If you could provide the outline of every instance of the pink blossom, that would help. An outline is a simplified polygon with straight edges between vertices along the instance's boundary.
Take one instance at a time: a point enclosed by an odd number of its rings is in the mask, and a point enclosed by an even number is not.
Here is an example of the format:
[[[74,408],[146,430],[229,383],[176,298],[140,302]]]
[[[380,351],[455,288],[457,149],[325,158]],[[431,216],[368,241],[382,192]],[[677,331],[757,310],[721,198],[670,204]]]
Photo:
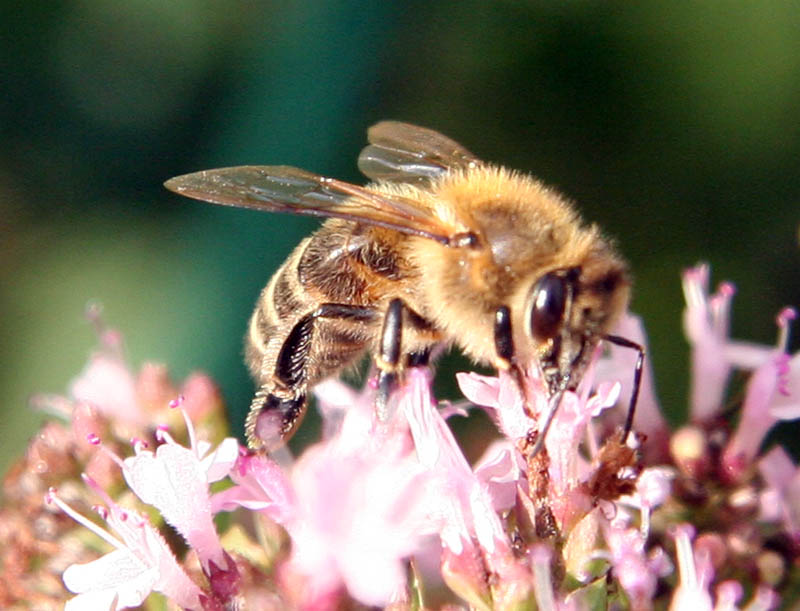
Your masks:
[[[525,438],[530,431],[535,429],[536,421],[526,413],[524,401],[513,378],[507,372],[500,372],[498,376],[486,376],[474,373],[457,373],[456,377],[460,388],[465,397],[476,405],[486,408],[490,416],[504,435],[511,440]],[[547,395],[537,375],[529,381],[529,399],[532,400],[531,411],[535,414],[545,413],[548,405]]]
[[[443,567],[447,582],[469,600],[481,600],[485,594],[485,583],[483,577],[474,573],[470,559],[482,556],[487,567],[497,578],[497,586],[493,589],[492,598],[497,608],[507,608],[527,600],[530,594],[530,572],[513,557],[510,542],[495,510],[497,500],[492,498],[489,486],[478,477],[468,463],[444,419],[437,409],[430,390],[431,375],[429,370],[415,368],[408,372],[406,384],[399,394],[398,409],[406,417],[420,463],[429,470],[432,480],[432,493],[425,499],[430,505],[432,516],[440,523],[440,536],[443,547]],[[488,457],[485,464],[505,463],[506,479],[513,478],[517,458],[513,453],[502,456],[504,449],[500,448],[501,457]],[[497,391],[500,396],[504,393],[502,380]]]
[[[353,597],[368,605],[386,605],[404,591],[406,580],[405,560],[421,548],[424,537],[436,531],[427,514],[428,477],[410,449],[405,428],[377,422],[371,402],[352,395],[339,383],[326,385],[326,412],[339,421],[335,430],[329,427],[330,438],[307,449],[286,475],[273,460],[261,457],[242,457],[231,475],[237,486],[215,496],[214,505],[225,509],[240,505],[263,512],[284,526],[292,539],[292,553],[284,574],[285,579],[301,581],[299,606],[310,609],[335,600],[337,591],[344,585]],[[356,403],[343,413],[334,406],[341,398]]]
[[[122,460],[123,474],[128,485],[141,500],[157,508],[166,521],[174,527],[197,553],[206,573],[210,572],[212,563],[217,567],[228,567],[227,562],[213,522],[208,485],[227,476],[238,456],[238,442],[233,438],[226,438],[212,453],[210,443],[196,440],[193,424],[184,412],[191,445],[189,449],[178,444],[163,430],[159,435],[164,441],[154,452],[144,449],[143,444],[135,444],[135,456]]]
[[[444,583],[471,607],[483,610],[528,608],[552,611],[625,603],[638,611],[667,604],[667,575],[675,570],[659,541],[666,531],[674,537],[680,583],[671,598],[671,608],[765,611],[778,603],[776,592],[759,583],[714,582],[715,576],[757,577],[788,592],[797,546],[762,552],[779,526],[797,543],[800,539],[800,471],[785,452],[777,448],[756,463],[763,437],[777,419],[800,417],[800,354],[787,354],[791,308],[780,312],[776,348],[730,340],[728,330],[733,287],[726,283],[709,296],[707,265],[684,272],[685,329],[692,345],[692,418],[699,421],[671,437],[658,407],[647,360],[635,424],[651,438],[630,435],[625,449],[614,436],[603,445],[600,431],[619,421],[630,397],[636,352],[613,345],[596,347],[578,387],[551,397],[537,368],[525,372],[523,390],[506,371],[494,376],[457,374],[464,396],[485,408],[502,435],[474,466],[467,461],[445,419],[460,410],[438,404],[431,394],[432,372],[426,368],[407,368],[383,415],[376,415],[374,382],[359,392],[333,379],[314,386],[323,423],[321,440],[293,459],[285,448],[271,456],[249,453],[229,437],[215,447],[199,439],[185,408],[219,426],[219,392],[205,375],[188,379],[181,402],[189,440],[186,448],[160,426],[153,450],[134,438],[134,455],[123,460],[104,447],[100,453],[73,440],[126,439],[126,430],[149,440],[150,417],[174,395],[165,367],[148,366],[134,379],[123,362],[120,336],[101,328],[101,349],[72,388],[76,401],[54,400],[50,406],[72,418],[72,427],[47,431],[30,453],[36,472],[50,457],[56,466],[45,475],[68,481],[81,468],[107,474],[116,460],[130,489],[189,543],[188,566],[197,560],[207,580],[203,590],[186,575],[159,534],[139,513],[122,510],[87,476],[108,507],[99,511],[110,527],[104,531],[77,514],[53,492],[48,498],[115,548],[100,559],[83,564],[61,558],[64,582],[75,595],[66,608],[119,608],[139,605],[155,589],[183,608],[208,610],[250,604],[259,608],[336,609],[353,603],[368,606],[426,606],[419,583],[438,591],[431,605],[452,603],[438,593]],[[727,441],[716,420],[731,369],[753,370],[744,399],[740,426]],[[257,526],[266,550],[239,524],[219,535],[213,522],[216,512],[233,510]],[[614,332],[644,346],[646,339],[639,319],[625,314]],[[671,526],[695,512],[703,514],[704,531],[696,538],[690,525]],[[125,429],[112,426],[120,410],[134,412]],[[209,485],[229,477],[234,485],[212,496]],[[532,434],[550,424],[535,454]],[[281,525],[292,542],[288,546],[272,522]],[[234,560],[223,548],[223,542],[240,552]],[[117,469],[105,480],[120,487]],[[752,520],[757,497],[761,506],[759,521]],[[720,484],[720,460],[730,477]],[[742,606],[743,591],[756,593]],[[32,481],[20,468],[17,481]],[[659,452],[647,450],[657,436]],[[682,474],[673,496],[672,479]]]
[[[496,511],[507,510],[515,505],[519,488],[527,489],[526,467],[524,459],[517,448],[509,439],[494,441],[486,450],[483,455],[475,464],[473,468],[476,477],[487,487]]]
[[[485,611],[493,609],[492,596],[486,577],[486,567],[479,549],[476,545],[470,544],[463,548],[460,553],[455,553],[446,547],[441,556],[441,573],[444,581],[451,590],[470,605],[470,608]]]
[[[342,581],[353,596],[368,605],[385,605],[405,588],[405,560],[421,547],[421,537],[432,532],[421,498],[426,492],[426,477],[413,457],[395,455],[396,448],[386,447],[383,452],[368,452],[339,455],[334,446],[326,445],[308,449],[292,470],[292,483],[298,501],[296,517],[285,524],[292,538],[293,546],[290,567],[307,578],[313,592],[323,592],[335,589]]]
[[[653,509],[659,506],[667,500],[671,492],[671,483],[676,474],[674,469],[665,466],[663,467],[651,467],[644,469],[639,475],[633,495],[624,495],[617,500],[619,504],[637,508],[640,512],[640,529],[644,537],[649,536],[650,515]]]
[[[718,585],[715,591],[716,595],[716,600],[715,611],[737,611],[738,608],[736,604],[741,598],[743,594],[743,588],[738,582],[731,580],[722,582]]]
[[[683,274],[683,287],[686,303],[683,320],[685,333],[691,345],[691,361],[692,365],[690,411],[692,421],[706,421],[715,415],[720,409],[731,366],[726,354],[730,321],[730,306],[735,290],[731,283],[722,283],[714,295],[709,295],[709,282],[710,270],[708,264],[701,264],[695,267],[685,270]]]
[[[608,547],[609,559],[613,568],[615,576],[631,600],[633,608],[641,608],[643,603],[652,599],[657,584],[659,559],[649,559],[646,550],[646,536],[638,529],[628,527],[627,520],[620,515],[617,519],[605,523],[603,529],[604,537]]]
[[[752,463],[766,434],[778,420],[800,418],[800,355],[791,356],[787,353],[789,326],[797,314],[792,308],[785,308],[778,316],[779,338],[775,349],[728,339],[729,313],[733,289],[730,284],[723,284],[715,295],[708,296],[709,269],[706,264],[685,271],[683,278],[687,307],[684,317],[685,331],[692,345],[692,393],[691,416],[694,421],[706,421],[716,414],[720,407],[728,376],[732,367],[755,370],[748,383],[740,421],[735,433],[723,453],[722,464],[729,480],[737,481]]]
[[[98,350],[91,355],[88,363],[79,377],[72,382],[69,392],[75,401],[87,403],[96,408],[110,420],[130,426],[139,428],[147,424],[146,414],[138,405],[136,395],[136,380],[124,358],[121,338],[115,333],[108,330],[100,333],[101,344]]]
[[[216,406],[222,404],[222,398],[218,387],[208,375],[196,372],[190,375],[183,383],[181,387],[181,395],[185,399],[182,405],[183,408],[193,420],[199,421]]]
[[[223,511],[232,511],[239,506],[262,513],[280,524],[287,524],[297,513],[297,500],[287,475],[279,464],[264,455],[242,453],[230,475],[236,485],[213,495],[211,501],[212,513]]]
[[[691,541],[694,531],[691,526],[684,524],[675,528],[673,534],[676,547],[680,583],[673,595],[670,607],[671,610],[680,611],[687,609],[699,611],[712,611],[713,607],[712,600],[709,589],[708,575],[699,570],[697,564]]]
[[[598,349],[576,393],[568,390],[564,393],[545,440],[545,445],[549,457],[550,507],[560,527],[571,524],[590,508],[591,501],[579,486],[589,478],[591,465],[576,449],[586,435],[590,420],[619,401],[620,384],[607,381],[601,382],[593,395],[590,391],[594,380],[594,363],[598,354]],[[526,437],[530,431],[538,429],[537,420],[529,416],[516,383],[510,375],[502,372],[496,377],[459,373],[457,378],[462,391],[469,400],[486,408],[504,434],[512,440]],[[543,416],[551,407],[551,400],[534,369],[526,378],[526,392],[534,415]],[[511,501],[511,495],[517,490],[517,483],[513,481],[513,459],[524,471],[525,467],[521,457],[509,454],[505,458],[498,456],[511,471],[506,474],[504,485],[499,487],[493,482],[492,489],[503,496],[498,508]],[[526,485],[524,476],[519,483]],[[598,445],[592,438],[594,449]]]
[[[714,295],[708,295],[709,267],[703,264],[684,272],[683,283],[687,306],[684,315],[684,328],[692,347],[692,389],[691,410],[692,420],[703,422],[719,412],[728,376],[732,367],[755,371],[750,383],[746,405],[750,401],[750,410],[761,411],[745,427],[748,432],[753,430],[752,439],[747,442],[745,452],[749,457],[753,451],[750,446],[760,444],[760,438],[777,419],[792,419],[800,416],[800,361],[797,355],[791,359],[787,353],[789,324],[797,316],[793,308],[785,308],[778,316],[779,336],[776,348],[728,339],[730,306],[734,290],[730,283],[723,283]],[[761,416],[768,411],[770,420],[765,424]]]
[[[773,400],[769,410],[771,415],[780,420],[792,420],[800,418],[800,352],[796,353],[783,364],[783,368],[779,370],[777,392],[773,396]]]
[[[323,438],[328,439],[335,436],[340,432],[345,415],[356,409],[358,413],[357,423],[353,422],[354,414],[350,416],[350,427],[358,426],[359,428],[372,426],[372,412],[374,404],[374,393],[368,385],[363,391],[358,391],[337,379],[328,379],[315,386],[314,393],[317,399],[317,407],[322,417],[323,429]]]
[[[63,511],[106,541],[115,549],[98,559],[84,564],[73,564],[64,571],[63,580],[68,589],[78,595],[69,601],[65,607],[68,611],[127,608],[141,605],[152,590],[160,592],[185,609],[200,609],[203,592],[186,574],[176,560],[165,541],[146,519],[134,511],[122,509],[87,476],[87,484],[103,497],[107,507],[97,510],[119,538],[78,514],[58,497],[55,491],[51,491],[46,500],[54,503]]]
[[[758,469],[767,487],[760,493],[760,516],[762,520],[774,522],[781,521],[786,531],[795,541],[800,542],[800,471],[783,448],[775,447],[758,461]]]
[[[565,392],[544,443],[550,457],[550,478],[555,498],[574,488],[589,476],[588,465],[576,449],[585,435],[590,421],[604,410],[613,406],[617,403],[620,393],[620,383],[600,382],[596,393],[589,397],[589,389],[592,381],[590,373],[584,380],[577,393]]]
[[[800,416],[800,354],[792,358],[786,352],[788,340],[789,322],[796,317],[794,310],[787,308],[782,311],[777,318],[780,333],[777,347],[768,355],[749,380],[743,405],[741,419],[733,436],[722,455],[723,466],[730,478],[736,481],[752,462],[758,451],[765,436],[775,423],[782,419],[794,419]]]
[[[490,552],[494,551],[496,541],[506,541],[505,535],[493,507],[493,503],[486,486],[479,481],[463,454],[447,424],[437,411],[430,392],[430,371],[421,369],[412,369],[405,387],[400,391],[399,408],[407,418],[419,461],[434,477],[434,484],[438,489],[432,499],[436,504],[435,510],[443,519],[442,541],[444,545],[456,553],[460,553],[463,543],[476,536],[481,545]]]
[[[537,608],[541,611],[571,611],[579,607],[572,603],[561,599],[554,590],[551,569],[551,561],[552,555],[551,551],[545,544],[533,545],[529,553],[534,585],[533,589]]]

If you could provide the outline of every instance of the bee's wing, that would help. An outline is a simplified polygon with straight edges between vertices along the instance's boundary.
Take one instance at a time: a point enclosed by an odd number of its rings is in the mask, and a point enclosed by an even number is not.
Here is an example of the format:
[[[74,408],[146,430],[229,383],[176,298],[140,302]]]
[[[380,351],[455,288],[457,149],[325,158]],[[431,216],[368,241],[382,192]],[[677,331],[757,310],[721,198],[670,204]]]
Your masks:
[[[470,151],[451,139],[433,130],[397,121],[383,121],[372,126],[368,131],[369,145],[363,149],[359,156],[358,166],[362,173],[374,180],[395,182],[424,183],[452,169],[463,169],[481,163]]]
[[[414,200],[398,196],[388,196],[345,182],[319,176],[310,172],[289,166],[239,166],[205,171],[175,177],[164,183],[168,189],[185,196],[218,204],[268,211],[282,211],[304,215],[339,218],[392,229],[404,233],[426,237],[444,244],[457,245],[464,236],[431,214],[430,210]]]

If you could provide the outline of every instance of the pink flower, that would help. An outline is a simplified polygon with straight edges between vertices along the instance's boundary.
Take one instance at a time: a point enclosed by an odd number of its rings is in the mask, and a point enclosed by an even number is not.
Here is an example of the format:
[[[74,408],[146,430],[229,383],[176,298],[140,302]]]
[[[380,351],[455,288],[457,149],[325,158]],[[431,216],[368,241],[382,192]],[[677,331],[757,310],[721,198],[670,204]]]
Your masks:
[[[287,474],[271,459],[243,456],[231,475],[237,486],[215,496],[214,505],[226,509],[239,505],[263,512],[284,526],[292,539],[292,553],[283,578],[302,583],[297,589],[299,606],[311,609],[334,603],[342,585],[355,598],[367,605],[387,605],[404,591],[406,583],[405,560],[421,548],[423,537],[436,531],[427,514],[428,478],[410,448],[405,428],[394,425],[376,422],[371,401],[350,395],[342,385],[329,383],[323,390],[326,394],[323,411],[338,420],[338,428],[327,427],[330,438],[307,449]],[[354,402],[344,413],[334,407],[340,400]]]
[[[708,264],[701,264],[695,267],[685,270],[683,274],[683,288],[687,306],[684,312],[684,331],[691,345],[691,359],[692,363],[690,413],[692,421],[707,421],[719,411],[730,371],[731,365],[725,354],[730,322],[730,306],[735,289],[731,283],[722,283],[714,295],[709,295],[709,282],[710,270]]]
[[[552,552],[545,544],[533,545],[529,553],[530,563],[532,568],[533,584],[533,589],[537,608],[544,611],[571,611],[575,609],[584,608],[584,604],[579,606],[578,601],[572,602],[561,598],[554,590],[551,567],[552,557]]]
[[[627,519],[619,517],[611,522],[606,522],[603,529],[604,536],[608,549],[609,559],[613,568],[615,576],[631,600],[632,608],[637,609],[652,599],[657,585],[657,581],[663,572],[663,565],[662,558],[657,555],[648,558],[646,547],[646,535],[642,533],[641,529],[627,527]]]
[[[486,450],[483,455],[475,464],[473,468],[476,477],[488,490],[496,511],[504,511],[515,505],[519,488],[527,490],[526,467],[525,462],[519,451],[509,439],[494,441]]]
[[[722,459],[723,467],[731,480],[738,480],[744,471],[753,461],[765,436],[776,422],[783,419],[795,419],[800,417],[800,354],[791,357],[787,354],[788,332],[789,324],[796,316],[794,309],[786,308],[776,317],[780,332],[777,347],[768,353],[764,360],[750,378],[742,408],[742,414],[736,431],[725,449]]]
[[[315,386],[314,393],[317,399],[317,408],[322,417],[324,427],[323,438],[329,438],[337,434],[341,428],[342,422],[346,414],[354,409],[358,410],[360,420],[362,425],[371,426],[371,415],[369,410],[374,403],[374,392],[367,386],[364,390],[358,391],[337,379],[328,379]]]
[[[592,377],[585,378],[586,385],[579,387],[577,394],[569,391],[564,393],[560,406],[545,440],[545,444],[550,458],[550,476],[554,497],[560,496],[587,479],[589,466],[577,450],[581,441],[585,436],[590,421],[604,410],[613,406],[617,403],[620,393],[620,383],[602,382],[594,395],[588,396]]]
[[[692,347],[692,417],[696,422],[671,435],[658,407],[647,360],[635,423],[638,435],[607,435],[629,403],[636,352],[613,345],[596,347],[578,387],[551,397],[536,367],[525,373],[523,390],[510,375],[457,374],[465,397],[486,409],[501,434],[474,466],[466,459],[446,421],[458,406],[443,407],[432,397],[430,369],[407,368],[381,417],[374,410],[376,383],[359,392],[338,381],[324,381],[314,388],[323,422],[321,440],[295,459],[286,448],[270,456],[249,453],[229,437],[216,446],[200,440],[188,414],[203,418],[203,431],[224,428],[219,393],[205,375],[187,379],[182,409],[189,440],[185,447],[160,426],[150,449],[154,417],[176,426],[177,411],[165,419],[161,410],[176,393],[163,366],[145,366],[136,377],[125,366],[119,336],[98,324],[102,346],[72,387],[72,399],[49,398],[47,404],[72,424],[49,424],[3,484],[16,508],[0,504],[0,539],[13,557],[0,581],[0,607],[8,606],[8,593],[39,608],[46,579],[30,581],[27,575],[43,567],[42,576],[51,580],[62,570],[68,609],[111,609],[141,605],[152,590],[165,594],[175,606],[206,611],[242,606],[310,611],[359,606],[453,606],[455,597],[479,610],[533,608],[549,611],[620,605],[639,611],[655,608],[762,611],[778,605],[778,595],[766,583],[790,594],[800,547],[800,470],[781,448],[757,459],[765,435],[776,420],[800,417],[800,355],[787,353],[791,308],[778,314],[778,346],[759,346],[727,337],[733,286],[725,283],[711,296],[707,265],[684,272],[685,328]],[[104,529],[92,524],[51,492],[47,499],[109,543],[113,550],[99,559],[74,536],[74,525],[43,510],[31,511],[53,480],[61,481],[63,495],[81,470],[86,483],[102,496]],[[728,438],[719,414],[731,370],[752,371],[743,402],[740,425]],[[153,515],[153,525],[172,528],[189,544],[185,559],[178,563],[156,528],[142,515]],[[625,314],[614,332],[644,346],[646,339],[639,319]],[[122,510],[103,489],[152,505],[148,513]],[[679,580],[662,544],[665,532],[674,539]],[[133,437],[133,455],[123,460],[111,451]],[[703,527],[696,538],[690,524],[674,524],[697,515]],[[218,533],[214,523],[219,511],[235,511],[218,524],[232,527]],[[211,495],[211,485],[229,477],[233,485],[219,492]],[[189,566],[204,581],[196,584],[180,566]],[[38,532],[54,533],[31,546]],[[101,437],[109,443],[96,452]],[[423,602],[424,589],[435,594]]]
[[[701,550],[693,550],[691,540],[694,534],[694,528],[686,523],[673,528],[677,556],[680,582],[672,597],[670,609],[676,611],[687,609],[702,611],[723,611],[739,609],[736,605],[743,592],[741,585],[733,581],[726,581],[719,584],[716,589],[716,605],[712,600],[710,590],[714,575],[714,571],[709,556]],[[755,589],[752,599],[744,608],[750,611],[767,611],[776,607],[780,601],[777,593],[770,588],[759,583]]]
[[[594,364],[600,351],[596,351],[595,356],[576,392],[567,391],[563,394],[560,405],[545,439],[545,445],[549,457],[550,507],[560,527],[571,524],[590,509],[591,501],[579,486],[591,476],[590,463],[576,450],[587,434],[589,422],[604,410],[616,404],[620,394],[620,384],[604,381],[599,384],[596,393],[590,394],[594,379]],[[486,408],[503,433],[512,440],[524,438],[532,431],[538,429],[537,420],[528,415],[514,379],[509,375],[501,372],[498,377],[459,373],[457,378],[462,391],[469,400]],[[551,409],[549,397],[535,371],[528,374],[526,391],[534,416],[541,417]],[[498,508],[508,502],[512,493],[513,468],[510,475],[506,475],[505,487],[496,490],[504,497]],[[520,465],[520,485],[528,484],[522,474],[526,468],[521,456],[499,458],[511,469],[515,461]],[[596,451],[597,441],[590,435],[591,451]]]
[[[737,611],[738,607],[736,603],[740,600],[743,594],[743,588],[737,581],[729,580],[719,584],[716,589],[716,596],[717,602],[715,606],[715,611]]]
[[[680,582],[672,597],[670,609],[676,611],[681,611],[685,609],[690,609],[698,611],[712,611],[713,607],[712,600],[709,590],[710,584],[705,580],[706,576],[699,572],[697,568],[691,542],[694,530],[691,526],[685,524],[675,528],[673,533],[676,547]]]
[[[648,553],[646,544],[649,536],[650,514],[651,510],[664,502],[669,495],[671,478],[675,475],[669,468],[652,467],[643,471],[637,481],[635,491],[632,495],[620,497],[613,508],[614,518],[602,520],[602,529],[608,550],[608,557],[614,570],[614,574],[630,599],[633,609],[648,608],[656,589],[658,579],[673,571],[661,548],[654,548]],[[634,507],[640,511],[640,523],[638,528],[630,528],[631,516],[626,507]]]
[[[199,421],[203,418],[211,411],[222,403],[222,399],[219,389],[210,377],[206,373],[191,373],[184,381],[181,387],[180,395],[184,397],[184,401],[182,407],[193,420]]]
[[[706,421],[718,412],[729,373],[732,367],[747,370],[758,370],[765,366],[768,371],[758,383],[763,386],[762,395],[775,383],[783,396],[796,398],[779,400],[773,407],[783,420],[800,417],[800,402],[793,390],[800,390],[800,363],[787,367],[786,351],[788,344],[789,323],[797,316],[793,308],[784,308],[777,318],[780,333],[776,348],[728,339],[730,305],[734,291],[733,285],[727,283],[721,284],[716,294],[708,295],[709,268],[705,263],[684,272],[683,283],[687,306],[684,315],[684,326],[687,337],[692,345],[692,394],[691,407],[692,421]]]
[[[46,501],[54,503],[65,513],[109,543],[115,550],[90,563],[70,565],[63,573],[63,580],[68,589],[78,595],[69,601],[65,608],[69,611],[127,608],[141,605],[152,590],[161,592],[182,608],[191,609],[201,609],[201,603],[204,593],[186,574],[178,563],[164,540],[145,518],[133,511],[122,509],[87,476],[85,481],[103,498],[108,508],[97,509],[99,514],[115,532],[119,538],[78,514],[58,497],[53,489],[48,495]]]
[[[778,420],[800,418],[800,355],[787,355],[789,324],[796,316],[794,309],[786,308],[778,315],[779,339],[775,348],[730,340],[728,335],[730,302],[734,291],[731,285],[723,284],[715,295],[708,296],[709,267],[705,264],[685,271],[683,279],[687,306],[684,317],[685,331],[692,345],[692,393],[691,416],[694,421],[707,421],[719,411],[728,376],[732,367],[754,371],[749,381],[740,421],[735,433],[723,452],[722,465],[729,480],[736,481],[740,479],[755,457],[766,434]]]
[[[391,444],[382,451],[368,451],[339,454],[333,445],[317,446],[306,451],[292,470],[292,483],[298,502],[295,516],[285,524],[293,543],[290,568],[306,577],[312,592],[322,593],[336,589],[342,581],[354,597],[368,605],[386,605],[403,591],[406,583],[405,560],[420,548],[423,536],[433,531],[421,500],[426,493],[426,477],[412,456],[398,456]]]
[[[145,449],[141,442],[134,445],[136,455],[122,460],[123,475],[129,487],[142,501],[156,507],[167,522],[177,530],[197,553],[206,574],[210,574],[212,562],[216,567],[229,568],[213,522],[208,484],[227,476],[238,456],[239,446],[235,438],[226,438],[212,453],[210,443],[196,440],[194,429],[187,415],[183,411],[192,447],[186,448],[176,443],[168,433],[159,429],[159,436],[164,442],[153,452]]]
[[[213,495],[211,499],[212,513],[223,511],[232,511],[239,506],[262,513],[280,524],[287,524],[297,513],[297,500],[290,481],[281,466],[266,456],[243,453],[240,457],[230,475],[236,485]]]
[[[483,575],[475,575],[472,558],[483,558],[487,567],[497,578],[497,587],[493,588],[492,599],[497,608],[508,608],[515,604],[521,604],[531,596],[529,571],[514,558],[509,540],[495,510],[498,500],[492,497],[489,486],[479,478],[470,466],[431,396],[431,375],[429,369],[416,369],[409,370],[406,385],[400,392],[398,408],[406,417],[420,463],[429,470],[432,480],[432,492],[427,499],[433,516],[440,524],[440,537],[444,548],[443,561],[446,581],[465,598],[474,602],[485,599],[486,584]],[[503,465],[501,479],[513,479],[518,463],[517,455],[509,453],[509,449],[500,447],[498,456],[486,458],[485,465],[494,463]],[[498,395],[503,393],[502,381],[499,381]],[[461,376],[468,378],[467,383],[476,379],[469,376]],[[487,380],[487,389],[494,385]]]
[[[474,536],[489,553],[494,550],[496,540],[506,542],[505,535],[493,507],[493,503],[487,488],[478,480],[463,454],[447,424],[438,412],[430,392],[430,371],[421,369],[411,369],[406,386],[400,391],[399,408],[407,418],[419,461],[433,476],[437,494],[432,495],[431,501],[435,503],[434,511],[442,518],[442,543],[456,553],[460,553],[463,544]]]
[[[124,358],[121,336],[116,332],[101,328],[99,334],[101,342],[98,350],[91,355],[88,363],[79,377],[72,382],[69,393],[76,402],[84,402],[94,407],[110,420],[139,429],[147,424],[147,416],[137,403],[135,378]]]
[[[645,538],[649,535],[650,517],[652,510],[659,506],[667,500],[671,492],[671,483],[676,474],[674,469],[667,467],[651,467],[643,470],[636,482],[635,492],[631,495],[622,496],[618,500],[618,504],[636,508],[640,513],[640,530]]]
[[[536,428],[536,421],[526,414],[523,399],[512,377],[505,372],[500,372],[498,376],[486,376],[474,373],[462,373],[455,374],[463,395],[476,405],[486,408],[490,416],[504,435],[511,440],[525,438],[528,433]],[[531,407],[534,414],[546,413],[548,404],[547,395],[537,375],[530,380],[529,395],[533,402]]]
[[[758,461],[758,469],[767,487],[760,493],[760,519],[772,522],[781,521],[787,533],[794,540],[800,543],[800,471],[786,452],[780,447],[775,447]]]

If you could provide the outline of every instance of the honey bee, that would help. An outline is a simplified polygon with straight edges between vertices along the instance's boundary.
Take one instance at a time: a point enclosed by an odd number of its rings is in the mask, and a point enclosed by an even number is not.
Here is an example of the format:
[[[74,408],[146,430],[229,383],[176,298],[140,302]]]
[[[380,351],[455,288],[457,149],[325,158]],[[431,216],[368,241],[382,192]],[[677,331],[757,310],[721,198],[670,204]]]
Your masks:
[[[596,225],[586,225],[563,196],[529,176],[481,161],[460,144],[430,129],[387,120],[371,127],[358,163],[360,170],[374,182],[362,187],[287,166],[241,166],[192,173],[166,181],[166,187],[182,195],[222,205],[327,217],[321,227],[298,245],[261,293],[246,334],[246,363],[258,386],[246,422],[247,439],[252,449],[272,450],[292,436],[305,413],[310,388],[371,353],[378,368],[377,410],[383,415],[389,394],[406,367],[426,364],[434,346],[455,345],[474,360],[512,373],[522,389],[525,374],[537,369],[551,396],[550,415],[539,431],[541,440],[563,392],[576,386],[596,344],[604,338],[638,349],[642,358],[642,348],[608,332],[628,305],[630,280],[626,264]]]

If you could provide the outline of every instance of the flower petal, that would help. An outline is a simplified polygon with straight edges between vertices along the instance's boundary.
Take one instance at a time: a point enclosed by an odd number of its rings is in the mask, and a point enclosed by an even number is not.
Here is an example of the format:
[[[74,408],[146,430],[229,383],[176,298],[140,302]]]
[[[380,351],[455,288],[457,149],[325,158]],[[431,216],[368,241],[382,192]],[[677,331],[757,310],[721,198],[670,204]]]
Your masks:
[[[166,443],[159,446],[155,454],[148,451],[140,451],[137,455],[124,460],[123,474],[128,485],[142,501],[156,507],[167,521],[176,529],[197,552],[206,569],[209,560],[213,560],[218,566],[227,566],[212,518],[211,507],[206,474],[194,452],[176,444]]]
[[[69,590],[80,595],[70,600],[70,609],[100,609],[104,607],[110,609],[115,597],[117,597],[117,606],[122,608],[140,605],[154,588],[158,578],[157,568],[145,564],[127,549],[117,549],[89,563],[69,565],[63,574],[63,580]]]
[[[456,375],[457,382],[462,393],[468,400],[477,405],[498,408],[498,397],[500,390],[500,384],[497,377],[488,376],[472,373],[459,372]]]
[[[210,483],[218,481],[227,476],[239,457],[239,446],[238,441],[234,438],[225,438],[212,453],[205,455],[201,461],[202,468],[206,473],[206,481]]]

